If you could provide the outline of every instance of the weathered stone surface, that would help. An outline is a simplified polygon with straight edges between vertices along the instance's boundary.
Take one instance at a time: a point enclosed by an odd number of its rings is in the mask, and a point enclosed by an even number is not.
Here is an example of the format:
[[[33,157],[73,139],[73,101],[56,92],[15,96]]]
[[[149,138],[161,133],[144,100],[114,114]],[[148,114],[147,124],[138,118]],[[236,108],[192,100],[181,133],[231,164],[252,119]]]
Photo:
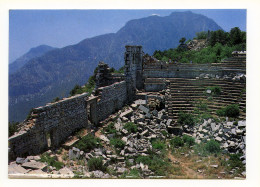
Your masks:
[[[121,114],[120,115],[121,118],[126,117],[128,117],[131,113],[132,115],[133,109],[131,108],[128,110],[127,110]]]
[[[80,150],[77,148],[73,147],[73,148],[69,150],[69,158],[70,160],[74,159],[78,159],[80,156]]]
[[[9,165],[8,166],[8,174],[24,174],[29,172],[31,170],[27,170],[19,165],[15,164],[11,164]]]
[[[147,103],[147,101],[145,100],[136,100],[135,103],[137,105],[146,105]]]
[[[22,164],[29,161],[28,160],[27,158],[23,158],[17,157],[16,160],[17,165],[18,164]]]
[[[149,113],[149,109],[145,107],[142,105],[141,104],[138,108],[142,111],[146,113],[146,114]]]
[[[128,137],[123,137],[121,140],[125,142],[126,144],[128,139],[126,138]]]
[[[37,170],[33,170],[28,172],[28,174],[37,175],[47,175],[47,173],[39,169]]]
[[[23,167],[27,169],[40,169],[43,170],[46,166],[47,168],[47,165],[41,162],[25,162],[27,163],[23,163],[22,166]]]
[[[57,172],[61,175],[62,175],[63,178],[73,178],[74,176],[74,174],[69,168],[65,167],[61,169]]]
[[[102,135],[101,134],[99,138],[102,140],[106,142],[110,142],[110,141],[106,136]]]

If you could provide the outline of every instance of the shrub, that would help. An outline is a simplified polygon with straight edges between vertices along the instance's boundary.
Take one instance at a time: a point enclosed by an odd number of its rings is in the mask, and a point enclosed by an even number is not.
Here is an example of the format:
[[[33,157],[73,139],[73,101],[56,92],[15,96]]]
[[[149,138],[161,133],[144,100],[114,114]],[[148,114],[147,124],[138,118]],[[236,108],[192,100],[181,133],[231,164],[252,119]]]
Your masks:
[[[179,137],[177,136],[175,137],[174,138],[170,140],[170,144],[175,147],[182,147],[184,144],[183,140]]]
[[[196,106],[199,110],[206,111],[208,110],[208,105],[204,102],[200,100],[198,104]]]
[[[165,143],[162,141],[158,139],[156,140],[154,140],[150,143],[152,143],[152,147],[155,149],[164,150],[166,147]]]
[[[94,137],[92,134],[88,134],[87,136],[84,136],[81,140],[76,143],[75,147],[76,147],[85,152],[88,152],[95,148],[99,147],[101,146],[101,142],[99,138]]]
[[[152,155],[148,156],[138,156],[136,160],[137,163],[141,163],[148,165],[149,169],[153,171],[155,174],[156,175],[160,176],[164,176],[171,172],[172,167],[171,166],[170,162],[168,160],[157,155]]]
[[[215,87],[207,87],[207,90],[211,90],[211,93],[214,95],[220,95],[221,93],[221,87],[217,86],[213,86]]]
[[[232,169],[236,167],[243,168],[244,166],[241,160],[240,161],[240,157],[243,155],[241,154],[231,154],[230,157],[229,161],[228,159],[229,167]]]
[[[211,140],[206,143],[204,148],[206,148],[204,149],[210,153],[216,153],[220,152],[220,144],[214,140]]]
[[[119,149],[123,149],[125,145],[125,142],[120,139],[116,138],[114,138],[110,140],[110,144],[114,146],[115,148]]]
[[[117,132],[114,126],[114,123],[109,123],[109,125],[108,126],[104,128],[105,132],[109,134],[115,134]]]
[[[234,104],[230,105],[229,105],[224,108],[217,110],[216,112],[218,116],[222,116],[233,117],[238,117],[239,115],[239,109],[238,105]]]
[[[42,162],[46,162],[49,166],[56,167],[56,170],[62,169],[61,168],[65,165],[61,162],[57,161],[56,155],[55,157],[49,157],[51,156],[47,153],[43,153],[41,156],[41,157],[40,161]]]
[[[218,109],[216,112],[217,115],[220,116],[225,116],[226,114],[225,108],[221,108],[223,109]]]
[[[185,143],[189,146],[191,146],[195,144],[195,139],[193,137],[186,135],[184,135],[183,138],[184,143]]]
[[[124,127],[128,132],[132,132],[133,133],[137,132],[137,125],[132,122],[127,122],[124,126]]]
[[[160,132],[162,133],[161,134],[166,137],[168,136],[168,132],[164,130]]]
[[[18,128],[19,122],[11,122],[10,124],[10,121],[8,127],[9,125],[9,137],[13,135],[14,133],[18,131]]]
[[[89,169],[89,171],[93,171],[98,170],[105,172],[106,171],[106,167],[104,166],[102,160],[104,160],[100,157],[96,158],[94,157],[90,159],[89,160],[87,164],[87,165]]]
[[[238,117],[239,115],[239,109],[238,105],[234,104],[232,105],[228,105],[226,108],[226,116],[231,117]]]
[[[195,122],[195,120],[192,114],[188,113],[180,112],[178,120],[178,123],[182,125],[194,126]]]
[[[140,173],[138,169],[134,168],[135,169],[131,169],[129,173],[129,176],[133,177],[131,178],[136,178],[137,179],[141,178],[141,177]]]

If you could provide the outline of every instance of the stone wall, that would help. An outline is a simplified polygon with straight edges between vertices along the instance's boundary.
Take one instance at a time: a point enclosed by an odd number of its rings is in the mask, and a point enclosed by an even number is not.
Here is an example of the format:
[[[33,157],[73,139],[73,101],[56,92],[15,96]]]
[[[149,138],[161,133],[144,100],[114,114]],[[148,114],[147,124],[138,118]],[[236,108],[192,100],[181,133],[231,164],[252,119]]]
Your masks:
[[[142,70],[143,55],[142,46],[126,46],[126,50],[124,58],[125,60],[125,79],[127,87],[127,91],[128,101],[132,101],[136,92],[136,89],[140,89],[139,90],[143,88],[143,68]]]
[[[222,76],[231,74],[232,73],[246,73],[246,64],[244,63],[231,64],[227,63],[205,64],[176,64],[154,63],[156,64],[152,64],[148,65],[148,64],[144,65],[143,73],[144,79],[151,78],[193,78],[198,77],[202,74],[211,74],[215,76],[217,75],[222,77]]]
[[[9,138],[9,147],[11,155],[20,156],[37,154],[42,152],[50,147],[57,147],[69,137],[75,131],[84,127],[87,127],[88,123],[86,107],[86,99],[88,98],[87,93],[79,95],[59,101],[58,102],[34,109],[32,115],[33,119],[26,121],[19,133]]]
[[[122,82],[115,83],[109,86],[103,87],[98,89],[99,94],[99,98],[97,102],[97,117],[98,121],[101,121],[105,119],[110,115],[120,109],[124,106],[127,100],[126,82],[124,81],[120,81]]]

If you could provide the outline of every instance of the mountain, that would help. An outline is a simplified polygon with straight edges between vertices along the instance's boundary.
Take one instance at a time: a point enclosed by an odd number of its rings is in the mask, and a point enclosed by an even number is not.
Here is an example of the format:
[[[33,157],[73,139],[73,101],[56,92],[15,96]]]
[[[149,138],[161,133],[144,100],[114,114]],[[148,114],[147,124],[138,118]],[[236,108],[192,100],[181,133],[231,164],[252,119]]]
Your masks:
[[[151,54],[156,50],[162,50],[177,47],[181,37],[186,37],[186,39],[192,39],[196,32],[222,29],[213,20],[201,15],[189,12],[174,12],[170,15],[165,17],[153,16],[129,21],[116,33],[112,33],[98,36],[86,39],[75,45],[71,45],[60,49],[54,49],[37,58],[33,58],[15,73],[10,75],[9,84],[9,121],[13,120],[18,121],[23,120],[30,109],[37,106],[43,105],[56,97],[63,97],[68,95],[69,91],[73,88],[75,84],[84,84],[92,74],[99,61],[107,62],[111,67],[118,68],[124,65],[124,55],[125,45],[142,45],[144,52]]]
[[[17,59],[9,65],[9,74],[12,74],[16,72],[22,67],[30,60],[33,58],[41,56],[45,53],[51,50],[56,49],[52,47],[47,45],[41,45],[30,49],[27,53]]]

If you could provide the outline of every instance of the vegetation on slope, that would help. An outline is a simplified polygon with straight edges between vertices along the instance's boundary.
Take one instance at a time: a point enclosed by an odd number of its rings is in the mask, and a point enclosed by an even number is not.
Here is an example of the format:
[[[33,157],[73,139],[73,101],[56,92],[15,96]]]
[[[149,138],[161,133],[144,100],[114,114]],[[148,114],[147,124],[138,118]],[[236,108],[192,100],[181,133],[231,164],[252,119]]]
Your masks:
[[[207,47],[202,49],[198,51],[190,50],[185,49],[187,48],[182,47],[185,40],[185,38],[181,38],[180,45],[176,48],[163,51],[157,50],[152,55],[159,60],[166,61],[170,60],[179,62],[184,63],[188,63],[192,61],[192,63],[217,63],[224,59],[231,57],[232,51],[240,51],[246,49],[246,32],[241,31],[238,27],[230,29],[230,32],[225,32],[222,30],[212,31],[207,34],[205,32],[197,33],[197,37],[194,39],[207,39],[208,42]]]

